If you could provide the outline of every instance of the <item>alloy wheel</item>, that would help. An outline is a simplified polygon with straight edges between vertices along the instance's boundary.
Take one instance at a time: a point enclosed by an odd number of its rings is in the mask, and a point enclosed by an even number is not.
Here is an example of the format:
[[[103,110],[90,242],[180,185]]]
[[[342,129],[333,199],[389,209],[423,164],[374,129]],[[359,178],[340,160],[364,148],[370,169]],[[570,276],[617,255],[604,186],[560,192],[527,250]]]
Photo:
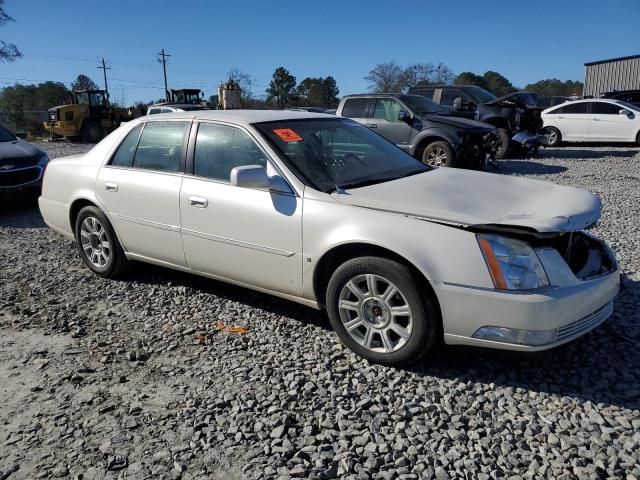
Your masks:
[[[414,324],[411,309],[407,300],[399,288],[386,278],[375,274],[362,274],[354,277],[345,284],[340,293],[338,306],[340,318],[348,334],[363,347],[374,352],[388,353],[396,351],[403,347],[409,339],[412,333]]]
[[[112,247],[105,228],[96,217],[90,216],[84,219],[81,225],[80,232],[80,239],[83,252],[92,265],[98,268],[105,268],[109,262],[110,257],[112,253]]]
[[[448,158],[447,157],[447,153],[442,146],[435,145],[437,146],[429,147],[427,154],[427,159],[426,164],[433,166],[446,166]]]

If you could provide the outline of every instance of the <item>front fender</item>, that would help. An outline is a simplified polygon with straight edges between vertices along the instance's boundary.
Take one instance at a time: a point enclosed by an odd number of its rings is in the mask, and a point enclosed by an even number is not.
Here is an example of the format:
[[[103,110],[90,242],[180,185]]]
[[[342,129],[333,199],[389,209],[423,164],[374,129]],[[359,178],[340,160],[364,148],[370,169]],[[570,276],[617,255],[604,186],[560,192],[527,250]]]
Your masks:
[[[430,127],[421,131],[415,136],[410,153],[413,155],[417,151],[424,145],[425,141],[431,142],[433,141],[444,140],[455,150],[458,148],[462,141],[460,137],[454,134],[446,129],[438,127]]]
[[[446,282],[492,289],[492,283],[474,234],[466,230],[409,216],[343,204],[333,200],[322,200],[314,198],[305,198],[303,220],[303,297],[316,300],[313,285],[314,273],[323,255],[336,247],[352,243],[362,243],[387,249],[403,258],[421,272],[437,291],[436,285]]]

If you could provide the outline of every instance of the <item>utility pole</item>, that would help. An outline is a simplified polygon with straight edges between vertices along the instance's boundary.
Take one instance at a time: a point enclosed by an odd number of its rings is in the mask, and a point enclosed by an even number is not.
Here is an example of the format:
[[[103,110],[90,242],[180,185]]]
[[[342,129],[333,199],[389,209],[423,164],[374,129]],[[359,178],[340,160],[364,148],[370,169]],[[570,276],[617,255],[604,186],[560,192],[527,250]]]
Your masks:
[[[157,59],[159,63],[162,63],[164,76],[165,98],[167,102],[170,101],[167,83],[166,66],[166,59],[172,55],[170,55],[165,53],[164,48],[163,48],[159,54]]]
[[[100,65],[96,68],[104,70],[103,71],[104,77],[105,90],[107,94],[107,98],[108,96],[108,91],[107,76],[106,71],[111,69],[111,67],[107,67],[103,56],[102,58],[101,65]]]

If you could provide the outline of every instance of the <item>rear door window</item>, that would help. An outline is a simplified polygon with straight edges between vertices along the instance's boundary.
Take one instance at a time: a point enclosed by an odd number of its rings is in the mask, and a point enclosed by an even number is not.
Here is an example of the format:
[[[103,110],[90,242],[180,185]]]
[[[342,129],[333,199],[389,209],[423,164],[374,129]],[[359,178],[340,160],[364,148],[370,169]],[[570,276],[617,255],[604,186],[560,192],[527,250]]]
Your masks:
[[[565,105],[549,112],[549,113],[554,114],[586,114],[588,105],[591,102],[579,102],[581,103],[576,103]]]
[[[188,126],[188,122],[148,122],[142,132],[134,160],[134,168],[166,172],[177,172],[181,170],[181,163],[183,146],[185,135]]]
[[[369,99],[365,98],[350,98],[345,101],[342,112],[342,116],[350,118],[365,118],[366,116],[367,107],[369,103]]]

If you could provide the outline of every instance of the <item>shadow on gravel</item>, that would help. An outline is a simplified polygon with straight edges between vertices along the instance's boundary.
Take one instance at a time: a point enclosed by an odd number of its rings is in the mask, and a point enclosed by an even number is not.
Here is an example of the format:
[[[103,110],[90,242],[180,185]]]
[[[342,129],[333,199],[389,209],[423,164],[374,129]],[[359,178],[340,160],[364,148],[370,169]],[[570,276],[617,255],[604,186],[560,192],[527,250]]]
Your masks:
[[[264,310],[270,313],[291,318],[302,323],[313,325],[328,330],[332,330],[328,319],[325,313],[303,305],[267,294],[212,279],[148,264],[134,262],[132,270],[123,280],[127,281],[134,280],[141,283],[153,285],[169,283],[194,289],[200,292],[216,296],[228,300],[241,303],[251,307]]]
[[[621,292],[617,298],[614,315],[594,331],[574,341],[545,352],[525,353],[466,347],[440,346],[421,364],[405,370],[416,376],[428,376],[469,382],[493,383],[499,386],[524,389],[533,393],[546,393],[599,403],[611,404],[630,409],[640,409],[640,386],[637,375],[640,370],[640,355],[637,350],[640,343],[640,316],[636,307],[640,292],[640,283],[623,275]],[[329,331],[331,326],[325,313],[288,301],[240,287],[193,275],[144,264],[136,264],[128,279],[148,284],[172,283],[260,309]]]
[[[38,200],[39,191],[26,191],[8,194],[6,193],[0,195],[0,228],[45,228],[46,226],[39,211],[37,198]]]
[[[558,148],[552,149],[550,148],[539,151],[540,158],[552,158],[586,160],[612,157],[623,158],[631,158],[640,155],[638,148],[628,149],[602,150],[591,150],[587,148],[582,149],[562,148]]]
[[[496,171],[496,173],[504,174],[513,173],[517,173],[521,175],[545,175],[561,173],[567,171],[567,167],[556,165],[548,165],[531,161],[521,160],[501,160],[499,163],[499,167]]]
[[[523,353],[468,347],[442,346],[420,365],[410,370],[417,375],[485,383],[493,383],[500,386],[571,397],[594,403],[604,403],[634,410],[640,409],[640,386],[637,373],[640,369],[640,325],[637,304],[640,293],[640,283],[623,275],[621,292],[617,297],[613,316],[590,333],[572,342],[544,352]]]

